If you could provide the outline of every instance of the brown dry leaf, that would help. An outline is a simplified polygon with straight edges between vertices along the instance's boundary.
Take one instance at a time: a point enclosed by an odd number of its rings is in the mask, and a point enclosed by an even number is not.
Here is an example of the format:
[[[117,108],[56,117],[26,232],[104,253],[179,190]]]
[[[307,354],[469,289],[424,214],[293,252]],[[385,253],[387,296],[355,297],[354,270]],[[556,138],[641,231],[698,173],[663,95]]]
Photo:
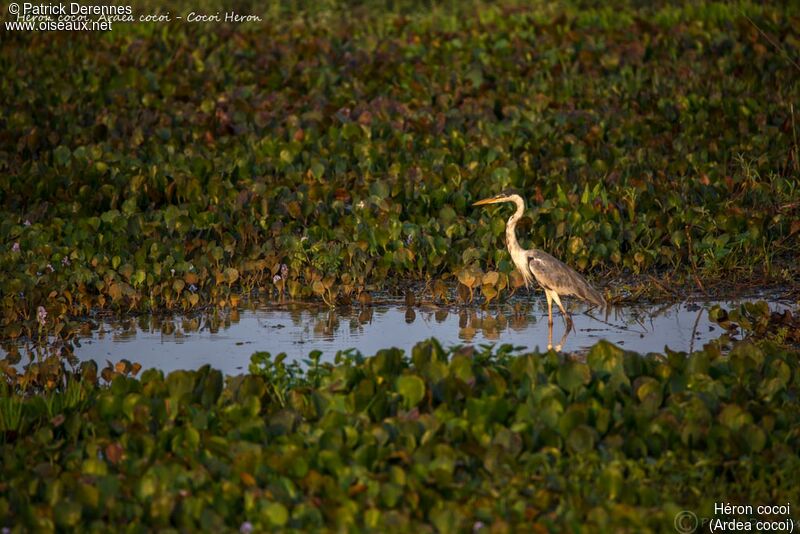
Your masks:
[[[484,285],[480,288],[485,298],[487,303],[488,303],[497,296],[497,291],[493,285]]]
[[[519,271],[515,270],[509,274],[509,281],[511,282],[511,286],[516,289],[521,287],[525,285],[525,282],[523,277]]]
[[[469,287],[462,283],[458,287],[457,292],[460,300],[465,303],[471,301],[472,295],[471,291]]]
[[[122,458],[123,454],[123,447],[117,442],[113,442],[106,446],[105,451],[105,456],[111,463],[116,464],[120,462]]]
[[[300,217],[301,213],[300,204],[296,201],[290,201],[286,206],[287,210],[292,217],[296,219]]]
[[[108,293],[110,297],[111,295],[112,300],[118,300],[122,294],[122,291],[120,285],[116,283],[112,283],[108,289]]]
[[[250,474],[246,472],[241,472],[240,474],[240,478],[245,485],[249,487],[252,487],[256,485],[256,481],[254,477]]]
[[[458,280],[465,286],[469,287],[473,287],[475,281],[475,277],[473,272],[469,269],[465,269],[457,273]]]
[[[317,280],[317,281],[313,282],[312,287],[313,292],[318,295],[322,295],[323,294],[325,290],[325,286],[324,285],[321,281]]]
[[[107,367],[102,370],[101,375],[103,379],[107,382],[111,382],[115,373],[114,372],[111,368]]]
[[[362,483],[356,483],[351,485],[348,491],[348,496],[353,497],[362,493],[367,490],[367,486]]]

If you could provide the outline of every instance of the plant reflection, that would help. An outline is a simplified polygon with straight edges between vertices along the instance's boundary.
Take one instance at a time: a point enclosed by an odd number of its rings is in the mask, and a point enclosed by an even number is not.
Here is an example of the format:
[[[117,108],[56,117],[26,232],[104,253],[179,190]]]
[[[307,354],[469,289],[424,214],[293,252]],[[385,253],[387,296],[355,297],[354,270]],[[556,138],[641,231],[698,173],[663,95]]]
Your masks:
[[[74,368],[89,358],[118,372],[108,358],[127,356],[133,361],[142,361],[142,350],[150,350],[152,360],[145,363],[152,367],[197,366],[196,360],[170,363],[169,359],[181,355],[193,357],[202,352],[211,364],[235,360],[233,369],[246,369],[247,359],[254,350],[293,351],[291,357],[301,358],[311,350],[321,350],[327,355],[353,347],[368,353],[368,346],[411,346],[419,340],[435,337],[449,344],[513,343],[533,349],[540,346],[559,351],[578,352],[602,339],[642,352],[661,351],[666,344],[674,350],[688,351],[718,337],[721,330],[707,318],[711,304],[684,303],[667,306],[645,306],[619,308],[606,315],[576,312],[576,330],[561,330],[561,324],[546,329],[541,318],[547,315],[542,303],[516,302],[487,307],[439,306],[417,300],[407,292],[403,304],[371,304],[333,309],[305,304],[260,305],[236,310],[213,310],[188,316],[144,315],[133,317],[96,316],[73,324],[68,334],[44,339],[0,343],[0,373],[10,376],[28,372],[32,383],[47,384],[57,379],[57,368]],[[230,354],[231,344],[244,347]],[[186,349],[171,348],[186,344]],[[123,371],[132,367],[122,365]]]

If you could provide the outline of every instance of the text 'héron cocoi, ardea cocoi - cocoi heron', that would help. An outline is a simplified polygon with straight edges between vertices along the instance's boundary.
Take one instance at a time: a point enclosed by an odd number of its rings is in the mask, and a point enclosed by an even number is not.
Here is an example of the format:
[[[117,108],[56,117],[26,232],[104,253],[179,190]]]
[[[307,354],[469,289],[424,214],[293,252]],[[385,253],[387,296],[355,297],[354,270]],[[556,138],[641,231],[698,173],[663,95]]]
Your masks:
[[[535,279],[543,289],[547,300],[549,325],[553,325],[552,302],[556,303],[563,314],[569,330],[572,325],[572,320],[562,304],[560,296],[573,296],[595,305],[605,307],[606,303],[602,295],[595,289],[576,271],[544,251],[533,249],[529,250],[521,248],[516,237],[516,225],[523,215],[525,208],[525,203],[521,195],[516,190],[505,190],[498,195],[475,202],[473,206],[510,202],[516,205],[516,212],[508,219],[506,227],[506,241],[508,250],[515,265],[522,275],[527,287]]]

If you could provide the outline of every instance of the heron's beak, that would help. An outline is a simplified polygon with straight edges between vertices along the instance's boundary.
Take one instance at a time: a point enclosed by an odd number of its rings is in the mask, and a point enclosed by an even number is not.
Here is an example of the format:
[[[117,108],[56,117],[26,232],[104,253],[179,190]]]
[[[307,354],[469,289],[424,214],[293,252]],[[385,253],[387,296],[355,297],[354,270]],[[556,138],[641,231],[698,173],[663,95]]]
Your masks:
[[[503,200],[494,197],[490,197],[490,198],[483,199],[476,202],[471,205],[476,206],[491,204],[500,202]]]

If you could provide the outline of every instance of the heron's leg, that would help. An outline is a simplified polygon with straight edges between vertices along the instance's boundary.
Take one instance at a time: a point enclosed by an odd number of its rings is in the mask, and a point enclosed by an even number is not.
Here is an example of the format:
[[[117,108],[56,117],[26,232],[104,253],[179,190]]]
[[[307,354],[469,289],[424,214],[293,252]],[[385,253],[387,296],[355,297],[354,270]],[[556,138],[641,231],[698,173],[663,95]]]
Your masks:
[[[552,328],[553,323],[552,310],[552,300],[553,298],[550,291],[546,289],[544,289],[547,301],[548,309],[548,323],[551,328]],[[551,336],[552,334],[552,329],[551,331]]]
[[[560,298],[556,292],[552,292],[553,299],[558,306],[562,313],[564,317],[569,331],[569,328],[573,327],[573,323],[571,317],[564,307],[560,300]]]
[[[553,344],[552,346],[553,329],[553,325],[551,321],[548,326],[548,343],[547,347],[548,351],[553,349]]]
[[[565,343],[567,338],[570,331],[570,330],[571,329],[567,328],[558,344],[554,347],[556,351],[561,351]]]

